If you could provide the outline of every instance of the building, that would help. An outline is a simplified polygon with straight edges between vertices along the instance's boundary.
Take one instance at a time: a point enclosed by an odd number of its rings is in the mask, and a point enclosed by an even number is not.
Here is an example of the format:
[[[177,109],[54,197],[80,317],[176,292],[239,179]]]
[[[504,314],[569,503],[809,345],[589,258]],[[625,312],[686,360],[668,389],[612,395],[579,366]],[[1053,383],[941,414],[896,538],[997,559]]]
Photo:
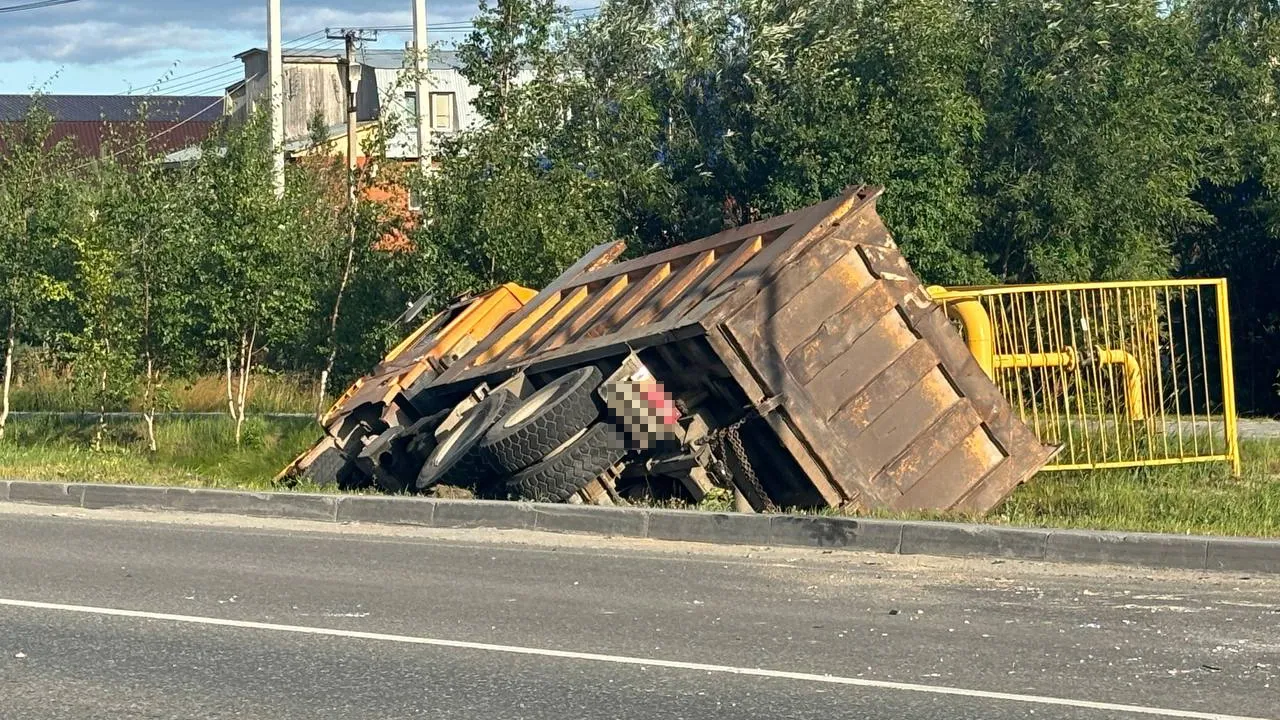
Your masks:
[[[283,107],[286,147],[291,154],[304,152],[310,146],[311,129],[318,122],[325,128],[333,149],[344,154],[347,113],[345,94],[345,54],[340,52],[286,50],[283,55]],[[403,50],[373,50],[361,51],[357,59],[361,69],[357,95],[357,116],[363,134],[367,125],[383,119],[397,131],[388,141],[387,156],[394,159],[417,160],[416,114],[420,105],[405,63],[411,63],[413,55]],[[477,90],[461,75],[455,52],[438,50],[429,56],[428,72],[430,127],[433,134],[451,135],[478,122],[471,105]],[[227,88],[229,114],[234,121],[243,121],[259,101],[265,101],[268,88],[267,52],[259,47],[236,55],[244,66],[244,79]]]
[[[199,144],[213,132],[223,117],[225,99],[221,97],[195,96],[148,96],[54,95],[0,95],[0,124],[21,123],[26,119],[37,101],[53,118],[51,139],[56,142],[65,140],[79,157],[94,158],[145,144],[149,152],[159,154]]]

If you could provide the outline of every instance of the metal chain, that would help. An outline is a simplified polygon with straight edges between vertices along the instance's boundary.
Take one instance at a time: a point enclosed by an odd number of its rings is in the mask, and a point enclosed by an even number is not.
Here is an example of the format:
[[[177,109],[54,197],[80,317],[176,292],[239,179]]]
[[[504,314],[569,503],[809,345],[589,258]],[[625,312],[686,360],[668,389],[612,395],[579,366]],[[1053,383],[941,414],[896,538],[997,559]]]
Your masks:
[[[749,418],[743,417],[732,424],[713,433],[712,442],[719,455],[727,462],[726,443],[732,451],[738,462],[741,472],[736,474],[758,495],[756,496],[762,500],[764,512],[776,512],[777,508],[761,484],[757,475],[751,464],[741,437],[740,429]]]

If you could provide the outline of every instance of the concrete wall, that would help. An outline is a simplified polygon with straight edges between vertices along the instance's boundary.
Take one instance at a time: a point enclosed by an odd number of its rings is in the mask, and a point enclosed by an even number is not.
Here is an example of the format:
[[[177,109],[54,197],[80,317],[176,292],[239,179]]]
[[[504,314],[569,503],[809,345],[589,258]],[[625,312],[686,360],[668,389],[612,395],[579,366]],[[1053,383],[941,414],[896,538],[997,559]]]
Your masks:
[[[284,71],[284,108],[286,141],[293,141],[305,137],[314,114],[319,111],[326,127],[338,126],[346,122],[346,113],[342,67],[333,57],[286,56]],[[364,122],[378,119],[384,108],[396,118],[397,132],[389,143],[388,152],[391,157],[415,158],[417,154],[416,129],[405,94],[416,91],[402,68],[364,65],[357,101],[359,121]],[[429,73],[430,92],[453,105],[453,128],[432,130],[434,135],[452,133],[473,126],[478,120],[471,104],[477,92],[456,69],[435,66]],[[237,121],[245,121],[254,103],[267,95],[266,53],[251,52],[242,56],[246,79],[244,89],[231,93],[232,117]],[[423,111],[431,112],[429,103],[422,102]]]

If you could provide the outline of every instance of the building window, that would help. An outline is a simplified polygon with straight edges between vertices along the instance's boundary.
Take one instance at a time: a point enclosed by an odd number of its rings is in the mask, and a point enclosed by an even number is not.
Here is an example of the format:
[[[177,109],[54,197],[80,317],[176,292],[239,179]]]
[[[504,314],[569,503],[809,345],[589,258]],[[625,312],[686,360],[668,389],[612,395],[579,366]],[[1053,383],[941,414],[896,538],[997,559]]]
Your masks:
[[[419,111],[419,109],[416,92],[411,91],[404,94],[404,104],[409,118],[410,118],[416,121]]]
[[[436,130],[455,130],[455,93],[431,93],[432,115],[432,128]]]

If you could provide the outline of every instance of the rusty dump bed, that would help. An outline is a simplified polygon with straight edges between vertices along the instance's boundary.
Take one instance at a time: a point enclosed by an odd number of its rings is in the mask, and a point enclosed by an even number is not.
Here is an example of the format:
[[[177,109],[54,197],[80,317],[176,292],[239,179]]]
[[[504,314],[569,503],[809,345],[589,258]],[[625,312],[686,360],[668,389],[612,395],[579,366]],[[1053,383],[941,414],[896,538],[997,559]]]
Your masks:
[[[760,479],[770,495],[797,504],[913,509],[989,510],[1048,460],[1052,453],[1017,418],[903,258],[875,210],[879,188],[859,187],[818,205],[617,264],[621,243],[599,246],[519,310],[436,380],[435,387],[456,389],[523,370],[532,376],[637,351],[678,397],[722,399],[714,421],[725,424],[752,415],[758,426],[748,445],[766,444],[787,462],[765,462]],[[773,475],[801,475],[799,490]]]
[[[477,298],[463,298],[427,321],[392,350],[371,374],[358,380],[336,400],[320,422],[327,428],[344,415],[357,409],[372,406],[390,407],[401,392],[412,396],[412,387],[425,385],[435,379],[437,371],[452,354],[464,354],[533,296],[533,291],[513,284],[506,284],[494,288]]]
[[[448,307],[430,318],[387,354],[371,373],[355,381],[331,406],[319,420],[326,434],[312,447],[299,456],[276,476],[277,480],[298,475],[306,475],[309,468],[325,453],[337,449],[352,455],[358,454],[363,447],[361,441],[391,426],[397,426],[423,413],[408,406],[417,389],[428,386],[437,379],[438,371],[455,356],[463,355],[526,302],[534,297],[534,291],[512,284],[506,284],[494,288],[478,296],[459,298]]]

